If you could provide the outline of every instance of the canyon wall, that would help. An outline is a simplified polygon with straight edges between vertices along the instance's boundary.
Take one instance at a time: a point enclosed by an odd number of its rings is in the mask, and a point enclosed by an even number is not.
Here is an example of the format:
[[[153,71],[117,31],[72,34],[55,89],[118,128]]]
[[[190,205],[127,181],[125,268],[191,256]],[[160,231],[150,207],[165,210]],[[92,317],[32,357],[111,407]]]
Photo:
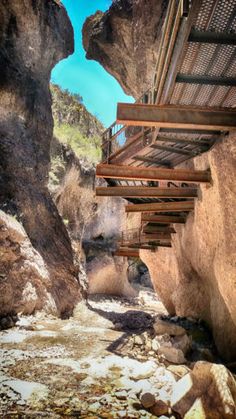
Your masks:
[[[1,1],[0,10],[0,134],[0,208],[7,213],[12,215],[22,224],[31,244],[32,248],[41,258],[47,269],[50,280],[46,287],[57,308],[57,312],[64,317],[70,315],[76,302],[81,298],[79,285],[77,279],[77,269],[74,265],[71,244],[65,227],[47,188],[49,164],[50,160],[49,151],[53,128],[53,121],[51,109],[51,97],[49,89],[49,83],[51,71],[55,64],[73,52],[73,29],[63,6],[57,0],[23,0]],[[16,294],[21,295],[24,288],[19,282],[15,283],[10,271],[15,269],[14,263],[11,268],[1,257],[1,267],[4,273],[9,277],[8,292],[15,296],[15,287],[19,287]],[[0,281],[0,294],[5,294],[4,282]],[[6,304],[2,301],[0,312],[9,310]],[[16,300],[12,305],[12,310],[17,310],[18,304]],[[4,220],[4,229],[9,228],[9,221]],[[19,229],[23,233],[20,226],[14,224],[13,228]]]
[[[67,221],[67,227],[74,245],[80,258],[81,262],[83,261],[87,276],[87,290],[89,294],[94,294],[98,293],[103,294],[133,296],[137,294],[129,283],[127,274],[128,264],[126,260],[118,257],[114,257],[113,253],[116,249],[117,245],[117,240],[121,231],[125,219],[124,200],[108,197],[103,199],[95,196],[95,169],[93,165],[81,161],[70,151],[70,157],[66,165],[65,172],[58,187],[54,192],[54,196],[55,202],[63,219]],[[100,185],[102,181],[97,181]]]
[[[235,174],[236,170],[236,133],[232,133],[209,151],[189,162],[192,167],[201,170],[211,168],[212,182],[210,186],[200,186],[199,197],[195,202],[195,211],[189,214],[185,225],[174,225],[177,234],[172,234],[172,249],[159,249],[155,254],[141,250],[141,257],[149,268],[155,288],[162,299],[166,307],[170,313],[182,316],[199,317],[205,320],[212,327],[215,341],[222,355],[227,359],[236,357],[236,307],[235,303],[236,293],[236,240],[235,236],[236,220],[235,212],[236,196]]]
[[[188,162],[186,166],[190,168],[203,169],[210,168],[212,176],[212,184],[208,186],[200,186],[200,195],[195,204],[195,211],[189,215],[185,225],[174,225],[177,233],[172,235],[172,249],[159,248],[155,253],[141,250],[141,258],[149,268],[155,289],[162,299],[168,311],[172,314],[197,317],[205,320],[212,328],[216,344],[222,356],[228,360],[236,358],[236,307],[235,300],[236,288],[235,284],[236,274],[236,248],[235,229],[236,219],[235,215],[236,195],[235,181],[236,169],[236,158],[235,133],[233,133],[217,144],[208,152]],[[127,3],[120,0],[114,3],[108,12],[90,17],[84,25],[84,45],[87,51],[87,57],[97,59],[109,72],[113,74],[129,94],[137,98],[150,86],[151,77],[153,73],[162,17],[165,9],[164,2],[148,2],[144,0],[134,0]],[[145,61],[145,70],[139,71]]]

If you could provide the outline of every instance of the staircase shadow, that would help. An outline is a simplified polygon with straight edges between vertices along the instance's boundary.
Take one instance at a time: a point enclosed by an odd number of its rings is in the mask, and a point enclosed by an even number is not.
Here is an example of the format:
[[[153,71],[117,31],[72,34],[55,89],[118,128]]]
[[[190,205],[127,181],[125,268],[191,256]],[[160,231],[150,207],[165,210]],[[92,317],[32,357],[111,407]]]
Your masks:
[[[115,340],[106,348],[108,351],[120,356],[127,356],[127,348],[132,352],[133,347],[132,340],[130,339],[132,335],[140,335],[145,332],[152,334],[153,329],[154,317],[148,313],[142,310],[128,310],[123,313],[112,311],[108,311],[93,307],[88,300],[86,304],[89,310],[110,321],[114,326],[114,327],[110,329],[119,332],[123,332],[122,336],[121,336]],[[130,357],[134,357],[130,352]]]

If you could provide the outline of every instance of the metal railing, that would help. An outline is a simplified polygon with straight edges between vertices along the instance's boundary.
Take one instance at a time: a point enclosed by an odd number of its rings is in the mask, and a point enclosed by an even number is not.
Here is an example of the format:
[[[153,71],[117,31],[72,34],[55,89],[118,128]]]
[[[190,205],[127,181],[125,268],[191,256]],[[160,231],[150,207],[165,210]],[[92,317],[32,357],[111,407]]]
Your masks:
[[[109,163],[110,157],[116,152],[124,146],[135,134],[136,137],[139,132],[141,136],[142,134],[143,127],[128,127],[124,125],[114,122],[109,128],[104,131],[102,138],[102,161]],[[153,103],[153,89],[151,88],[146,92],[134,102],[137,103],[149,104]]]
[[[188,16],[189,8],[189,2],[185,0],[170,0],[167,9],[166,16],[162,31],[157,62],[154,75],[153,84],[135,103],[152,104],[157,104],[161,103],[165,80],[168,68],[173,52],[175,43],[182,18]],[[102,161],[109,163],[112,155],[124,146],[134,134],[134,128],[136,129],[136,135],[138,128],[141,136],[143,128],[142,127],[127,127],[114,122],[103,134],[102,147]]]

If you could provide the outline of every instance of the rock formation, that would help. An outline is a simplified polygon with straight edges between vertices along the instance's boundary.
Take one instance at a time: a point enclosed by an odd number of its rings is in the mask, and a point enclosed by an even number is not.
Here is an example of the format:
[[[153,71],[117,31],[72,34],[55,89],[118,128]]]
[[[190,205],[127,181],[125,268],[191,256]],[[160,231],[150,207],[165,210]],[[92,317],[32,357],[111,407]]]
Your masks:
[[[210,167],[212,176],[212,186],[200,186],[200,198],[196,201],[194,213],[189,214],[186,225],[175,225],[176,234],[172,236],[173,249],[160,249],[154,254],[141,250],[141,257],[148,266],[156,289],[169,312],[182,316],[200,317],[206,320],[212,327],[216,343],[222,355],[227,358],[235,357],[236,333],[236,308],[234,303],[236,296],[235,279],[236,271],[235,258],[236,260],[235,222],[236,189],[233,175],[236,165],[235,133],[233,133],[207,153],[194,159],[190,164],[197,169],[201,170]]]
[[[204,169],[210,168],[213,181],[210,187],[200,186],[200,198],[196,201],[194,213],[189,215],[186,225],[182,226],[175,226],[177,234],[173,235],[173,244],[172,249],[159,249],[155,254],[147,251],[141,251],[141,257],[149,268],[154,286],[164,303],[168,311],[172,314],[197,317],[206,320],[212,328],[217,346],[222,356],[227,359],[232,359],[236,357],[236,330],[235,279],[236,275],[235,256],[236,245],[235,236],[235,169],[236,165],[235,144],[235,132],[216,145],[212,150],[188,162],[189,168]],[[161,5],[165,3],[141,0],[125,1],[118,0],[112,5],[109,11],[104,14],[98,13],[88,19],[84,26],[84,45],[87,51],[87,57],[97,59],[109,72],[115,76],[128,93],[138,98],[151,83],[158,42],[158,37],[162,20]]]
[[[84,47],[87,53],[86,58],[99,61],[102,66],[117,79],[127,94],[131,94],[136,98],[149,88],[152,82],[152,78],[157,59],[160,32],[166,9],[167,2],[159,0],[143,0],[142,2],[131,0],[114,1],[108,12],[104,13],[98,11],[95,15],[88,18],[85,23],[83,29],[83,41]]]
[[[113,252],[116,248],[116,241],[120,233],[125,216],[123,199],[108,198],[104,199],[96,198],[94,189],[95,183],[95,171],[93,165],[80,161],[71,151],[69,161],[67,162],[65,174],[54,194],[56,204],[62,217],[67,220],[70,235],[86,267],[88,279],[88,293],[93,294],[97,293],[106,294],[131,296],[135,295],[135,290],[129,285],[127,274],[128,264],[119,258],[113,256]]]
[[[51,70],[56,63],[73,52],[73,30],[64,8],[57,0],[46,1],[42,0],[20,2],[15,0],[1,2],[0,9],[0,93],[1,97],[0,110],[0,207],[14,215],[21,221],[33,247],[42,258],[47,267],[51,280],[49,291],[55,302],[59,313],[64,316],[70,315],[74,305],[81,297],[78,282],[76,278],[77,272],[73,263],[72,249],[67,232],[47,189],[50,141],[52,136],[53,124],[49,83]]]

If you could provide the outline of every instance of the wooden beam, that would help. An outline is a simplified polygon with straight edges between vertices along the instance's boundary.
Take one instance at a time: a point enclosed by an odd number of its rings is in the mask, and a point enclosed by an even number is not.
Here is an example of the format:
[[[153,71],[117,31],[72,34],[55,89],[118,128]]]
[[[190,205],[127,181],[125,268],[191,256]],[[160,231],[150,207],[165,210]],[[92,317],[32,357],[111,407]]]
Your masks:
[[[170,242],[171,240],[171,235],[170,233],[166,233],[160,232],[161,233],[149,234],[141,234],[139,239],[135,239],[124,240],[120,243],[123,243],[121,244],[127,247],[133,244],[133,245],[137,245],[151,242],[163,241],[164,242]]]
[[[130,212],[189,212],[193,210],[194,208],[194,201],[179,201],[175,202],[166,202],[156,203],[134,204],[125,206],[125,211],[129,213]]]
[[[157,145],[161,140],[161,142],[165,142],[180,143],[188,145],[190,144],[201,147],[208,147],[212,145],[215,140],[219,139],[214,137],[210,139],[206,139],[196,140],[191,138],[185,139],[186,138],[163,137],[158,135],[157,140]]]
[[[153,251],[154,250],[158,247],[157,246],[155,243],[150,245],[146,244],[142,244],[136,245],[130,244],[130,248],[139,250],[142,249]],[[121,248],[122,250],[122,247]]]
[[[188,42],[202,43],[214,44],[229,45],[236,45],[236,34],[234,33],[215,32],[209,31],[199,31],[195,29],[192,29],[188,39]]]
[[[171,163],[167,161],[163,161],[163,162],[154,158],[145,157],[141,156],[133,156],[132,159],[138,161],[147,162],[145,163],[155,164],[156,166],[163,167],[171,167]]]
[[[114,252],[114,256],[129,257],[139,258],[139,252],[138,248],[137,250],[133,248],[127,248],[123,247]]]
[[[117,165],[99,164],[96,169],[96,177],[107,178],[119,179],[128,180],[143,180],[158,181],[162,180],[175,181],[185,182],[202,183],[210,182],[211,179],[210,172],[206,171],[201,171],[182,169],[171,169],[157,168],[137,167]]]
[[[149,187],[133,186],[116,186],[112,187],[96,187],[96,196],[107,196],[130,197],[150,197],[167,198],[193,198],[198,196],[198,188],[190,188],[186,187],[174,188]]]
[[[236,129],[236,111],[231,109],[229,110],[225,110],[214,108],[193,107],[170,105],[156,105],[134,104],[118,103],[117,114],[117,122],[120,123],[133,126],[143,126],[162,127],[194,129],[215,130],[230,131]]]
[[[172,234],[176,233],[175,229],[172,227],[166,226],[168,227],[163,226],[153,225],[148,225],[143,228],[143,232],[146,234],[152,234],[164,232],[162,233],[168,233]]]
[[[165,242],[166,241],[171,241],[171,234],[169,233],[159,232],[161,233],[147,234],[142,234],[141,237],[141,243],[144,243],[156,241],[160,241],[161,240]]]
[[[172,247],[171,242],[161,242],[157,241],[159,242],[157,243],[154,242],[149,245],[144,243],[143,244],[133,245],[135,244],[131,244],[128,246],[132,249],[140,249],[149,250],[151,251],[159,247],[168,247],[168,248]],[[122,249],[122,247],[119,248]]]
[[[178,223],[184,224],[186,220],[186,217],[180,216],[173,216],[163,215],[147,214],[143,213],[141,216],[141,221],[144,222],[148,222],[161,224]]]
[[[231,77],[227,77],[219,76],[221,77],[213,76],[202,75],[182,74],[178,74],[176,78],[176,83],[182,83],[195,84],[208,85],[229,86],[229,87],[236,86],[236,78]]]
[[[162,128],[161,133],[161,135],[168,135],[169,133],[176,134],[184,134],[184,135],[188,134],[192,134],[196,135],[196,134],[200,136],[205,135],[210,136],[212,137],[208,140],[213,140],[213,135],[214,137],[218,137],[221,135],[221,131],[214,130],[209,132],[209,130],[199,129],[194,129],[176,128]]]
[[[153,144],[150,146],[154,149],[165,151],[178,154],[190,156],[188,157],[195,157],[200,152],[197,152],[189,150],[179,148],[175,146],[170,147],[161,145],[157,143],[158,144]]]

